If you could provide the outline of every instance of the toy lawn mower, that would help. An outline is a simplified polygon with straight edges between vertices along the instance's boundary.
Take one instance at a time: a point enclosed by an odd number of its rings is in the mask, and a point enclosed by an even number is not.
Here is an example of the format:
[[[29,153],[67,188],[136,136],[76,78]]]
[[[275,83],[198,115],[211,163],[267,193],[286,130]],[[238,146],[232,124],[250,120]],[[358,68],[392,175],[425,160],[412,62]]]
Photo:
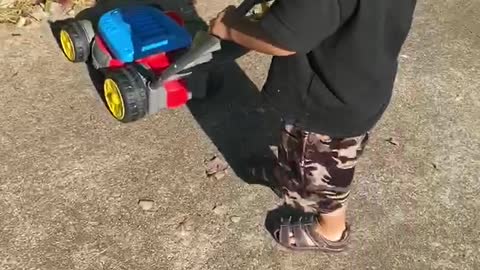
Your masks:
[[[61,27],[59,37],[62,49],[67,59],[72,62],[89,62],[93,67],[104,75],[103,92],[106,105],[115,119],[125,123],[135,121],[147,115],[156,113],[163,109],[173,109],[183,106],[192,98],[203,98],[206,94],[206,80],[202,82],[188,83],[188,77],[195,73],[195,68],[211,61],[215,53],[221,50],[220,40],[203,32],[197,32],[194,39],[185,28],[183,20],[177,13],[165,11],[157,6],[139,4],[111,10],[103,14],[95,27],[89,20],[73,20],[66,23]],[[236,9],[240,14],[245,15],[255,6],[260,4],[265,7],[264,0],[246,0]]]

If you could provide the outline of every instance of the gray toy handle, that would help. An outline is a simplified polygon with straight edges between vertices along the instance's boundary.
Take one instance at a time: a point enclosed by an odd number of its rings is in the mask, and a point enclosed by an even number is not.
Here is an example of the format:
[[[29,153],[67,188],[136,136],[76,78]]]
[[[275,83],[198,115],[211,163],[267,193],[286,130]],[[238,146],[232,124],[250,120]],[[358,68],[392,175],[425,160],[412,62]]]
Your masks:
[[[161,86],[164,81],[168,79],[182,71],[191,63],[196,59],[200,57],[207,51],[211,48],[218,44],[220,40],[214,36],[210,36],[210,38],[206,39],[203,43],[198,45],[195,49],[190,50],[183,55],[178,59],[169,67],[165,70],[157,80],[151,83],[150,87],[154,89]],[[239,16],[243,16],[247,14],[255,5],[265,2],[264,0],[245,0],[236,8],[236,12],[238,12]]]
[[[208,49],[213,47],[220,42],[218,39],[212,36],[200,44],[194,49],[188,51],[180,57],[170,66],[163,72],[158,80],[158,84],[168,79],[180,72],[184,70],[191,62],[200,57],[205,53]]]

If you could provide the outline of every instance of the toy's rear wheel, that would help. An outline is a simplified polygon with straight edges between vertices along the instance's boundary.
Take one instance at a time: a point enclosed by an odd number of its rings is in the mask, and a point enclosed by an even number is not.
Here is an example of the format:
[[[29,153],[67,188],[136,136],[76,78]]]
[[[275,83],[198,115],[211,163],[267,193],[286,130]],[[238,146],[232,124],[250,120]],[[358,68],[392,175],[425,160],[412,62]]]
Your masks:
[[[93,38],[93,30],[90,22],[86,21],[71,21],[66,23],[61,27],[60,34],[60,41],[63,52],[68,60],[72,62],[84,62],[88,60],[90,53],[90,43]]]
[[[108,70],[104,83],[104,97],[109,110],[113,117],[119,121],[126,123],[135,121],[144,117],[147,112],[147,90],[144,81],[138,72],[133,67],[126,67],[109,71]]]

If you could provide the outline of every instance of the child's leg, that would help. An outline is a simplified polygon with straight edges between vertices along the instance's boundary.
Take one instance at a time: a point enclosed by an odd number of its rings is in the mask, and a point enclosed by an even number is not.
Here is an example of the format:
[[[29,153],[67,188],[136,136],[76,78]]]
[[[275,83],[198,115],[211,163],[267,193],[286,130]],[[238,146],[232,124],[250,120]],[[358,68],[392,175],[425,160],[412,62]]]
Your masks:
[[[334,241],[340,239],[346,227],[346,220],[345,207],[353,178],[356,161],[361,154],[368,140],[368,134],[361,136],[349,138],[332,138],[328,136],[305,131],[294,125],[287,125],[282,133],[282,140],[279,149],[279,165],[275,172],[278,183],[283,190],[287,200],[307,212],[313,212],[318,214],[318,224],[314,230],[327,239]]]

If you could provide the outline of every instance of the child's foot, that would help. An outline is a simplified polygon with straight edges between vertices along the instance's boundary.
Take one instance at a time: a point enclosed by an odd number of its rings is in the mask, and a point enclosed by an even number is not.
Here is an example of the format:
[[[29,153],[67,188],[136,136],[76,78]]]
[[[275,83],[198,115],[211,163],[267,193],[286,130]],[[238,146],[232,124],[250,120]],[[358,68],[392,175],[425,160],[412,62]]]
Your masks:
[[[339,237],[335,235],[330,236],[329,239],[317,231],[320,226],[316,217],[312,215],[301,219],[295,223],[293,223],[289,220],[283,222],[279,229],[275,232],[274,236],[276,241],[282,248],[293,251],[297,251],[316,250],[326,252],[339,252],[344,250],[347,246],[350,236],[350,229],[348,225],[345,225],[345,229]]]
[[[313,228],[316,237],[322,237],[330,241],[340,241],[344,233],[347,228],[346,224],[332,231],[333,230],[328,230],[323,227],[320,223],[316,223],[318,224]]]

